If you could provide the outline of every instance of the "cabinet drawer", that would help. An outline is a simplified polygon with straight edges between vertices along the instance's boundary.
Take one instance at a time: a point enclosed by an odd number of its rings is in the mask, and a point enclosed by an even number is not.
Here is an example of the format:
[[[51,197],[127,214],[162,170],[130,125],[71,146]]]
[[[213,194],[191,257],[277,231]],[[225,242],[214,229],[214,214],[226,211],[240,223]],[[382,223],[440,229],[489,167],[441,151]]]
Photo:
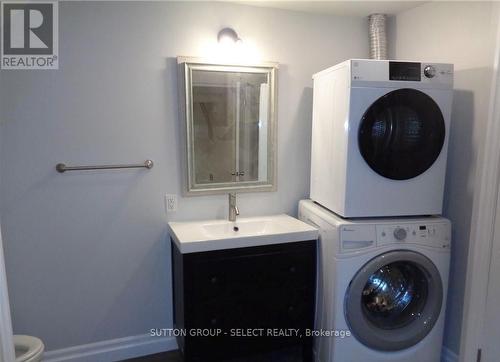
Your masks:
[[[194,310],[192,322],[187,328],[218,328],[226,330],[237,328],[300,328],[305,326],[309,322],[308,313],[310,313],[314,295],[309,291],[298,291],[295,293],[284,294],[281,289],[274,293],[265,293],[257,296],[244,299],[238,298],[234,298],[222,300],[218,300],[200,304]]]
[[[313,258],[304,257],[300,252],[289,253],[261,255],[257,258],[253,256],[245,256],[219,260],[197,261],[193,266],[193,281],[192,288],[193,296],[200,301],[204,301],[214,298],[225,298],[258,293],[264,289],[286,288],[297,289],[303,288],[310,284],[315,271]]]
[[[262,298],[251,298],[247,300],[235,299],[208,302],[197,307],[192,318],[193,325],[188,328],[204,330],[205,329],[222,331],[217,337],[195,337],[190,339],[191,350],[203,351],[204,357],[210,356],[215,360],[220,361],[222,356],[233,355],[244,355],[258,350],[278,348],[282,346],[300,343],[304,339],[299,336],[307,328],[312,328],[313,320],[313,296],[311,292],[308,296],[304,293],[296,293],[292,296],[287,296],[280,293],[261,295]],[[283,331],[290,329],[299,329],[299,335],[277,335],[277,330]],[[236,331],[240,332],[250,330],[255,331],[257,328],[262,335],[236,335]]]

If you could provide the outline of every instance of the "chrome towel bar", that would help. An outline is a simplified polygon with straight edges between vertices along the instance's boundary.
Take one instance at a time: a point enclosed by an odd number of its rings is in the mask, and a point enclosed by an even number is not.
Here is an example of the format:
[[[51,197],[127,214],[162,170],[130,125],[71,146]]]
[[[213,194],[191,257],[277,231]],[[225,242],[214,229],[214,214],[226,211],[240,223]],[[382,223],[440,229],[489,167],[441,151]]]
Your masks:
[[[63,173],[67,171],[91,170],[119,169],[143,168],[150,169],[154,166],[153,160],[147,160],[141,164],[128,164],[106,165],[102,165],[90,166],[86,165],[82,166],[68,166],[64,163],[60,163],[56,165],[56,169],[59,173]]]

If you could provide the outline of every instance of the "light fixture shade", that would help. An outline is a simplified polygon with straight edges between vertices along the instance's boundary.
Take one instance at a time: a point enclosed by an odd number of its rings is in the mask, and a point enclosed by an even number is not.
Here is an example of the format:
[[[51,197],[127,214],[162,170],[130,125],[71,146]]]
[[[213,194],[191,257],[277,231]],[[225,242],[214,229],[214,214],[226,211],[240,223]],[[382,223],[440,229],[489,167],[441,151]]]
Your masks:
[[[217,38],[219,43],[223,43],[230,42],[235,43],[241,41],[241,40],[238,36],[238,35],[234,29],[226,27],[219,31]]]

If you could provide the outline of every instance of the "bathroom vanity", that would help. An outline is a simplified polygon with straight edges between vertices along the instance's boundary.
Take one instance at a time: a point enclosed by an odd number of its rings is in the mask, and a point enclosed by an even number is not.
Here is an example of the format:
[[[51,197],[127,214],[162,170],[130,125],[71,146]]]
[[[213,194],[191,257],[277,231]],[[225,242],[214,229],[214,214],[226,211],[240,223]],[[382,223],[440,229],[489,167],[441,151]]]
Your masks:
[[[301,221],[286,215],[246,218],[239,218],[235,192],[249,192],[276,191],[277,105],[277,63],[241,64],[214,64],[200,59],[179,57],[179,96],[185,136],[184,194],[190,196],[229,193],[229,220],[220,220],[193,222],[169,222],[172,243],[174,312],[174,326],[179,347],[186,361],[222,361],[237,358],[255,356],[285,349],[296,351],[307,361],[312,359],[312,338],[305,335],[306,330],[313,330],[314,316],[317,230]]]
[[[280,215],[265,218],[247,218],[236,222],[220,221],[189,223],[169,223],[172,240],[174,298],[174,327],[185,332],[176,338],[186,361],[220,361],[274,351],[295,346],[301,347],[304,362],[312,359],[312,338],[306,336],[306,330],[313,330],[314,315],[317,229],[287,215]]]

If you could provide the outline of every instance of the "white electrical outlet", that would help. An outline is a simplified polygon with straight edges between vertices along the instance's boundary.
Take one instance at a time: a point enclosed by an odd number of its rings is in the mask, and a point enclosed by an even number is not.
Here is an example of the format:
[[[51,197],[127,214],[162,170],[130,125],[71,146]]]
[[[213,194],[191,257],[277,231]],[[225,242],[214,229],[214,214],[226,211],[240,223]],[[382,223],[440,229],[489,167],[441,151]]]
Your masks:
[[[175,194],[166,194],[165,197],[165,209],[167,213],[176,212],[177,210],[177,195]]]

